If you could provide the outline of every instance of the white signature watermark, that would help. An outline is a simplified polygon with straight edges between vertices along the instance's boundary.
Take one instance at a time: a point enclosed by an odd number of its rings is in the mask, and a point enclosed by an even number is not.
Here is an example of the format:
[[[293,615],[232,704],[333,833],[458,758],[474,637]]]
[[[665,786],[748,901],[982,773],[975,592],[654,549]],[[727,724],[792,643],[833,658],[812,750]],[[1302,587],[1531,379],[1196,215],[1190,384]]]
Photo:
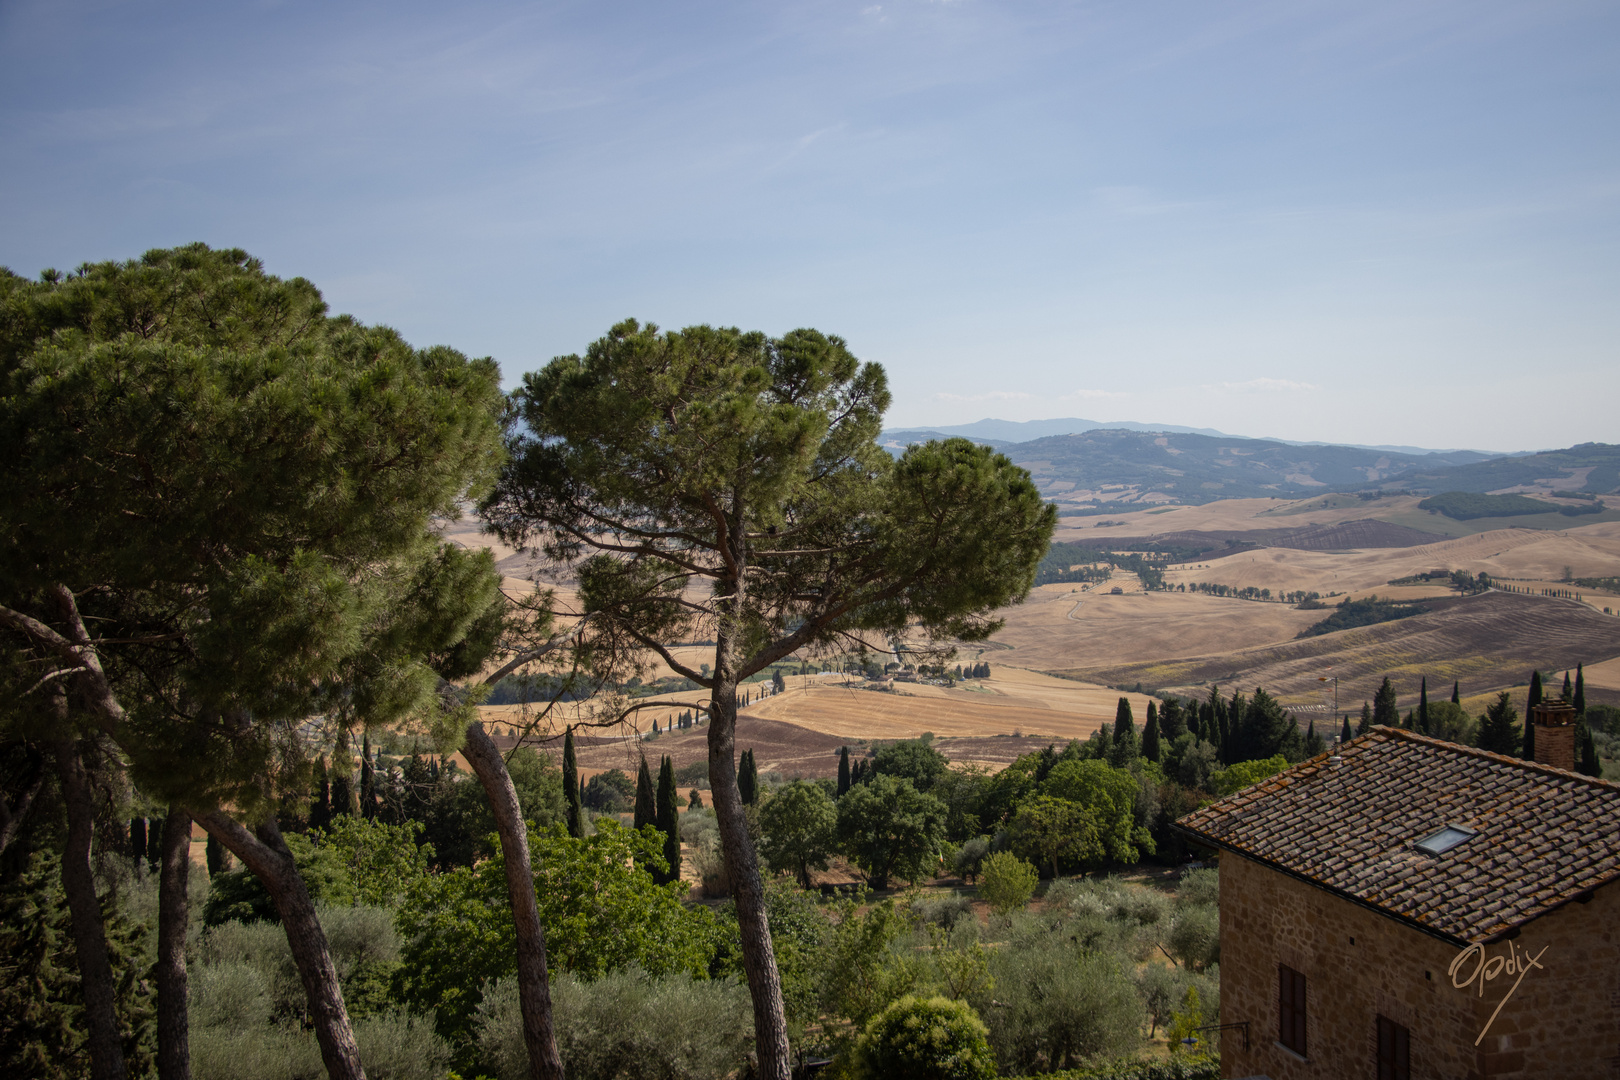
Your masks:
[[[1465,948],[1451,963],[1448,972],[1456,989],[1465,989],[1477,981],[1479,995],[1483,998],[1486,983],[1502,975],[1517,975],[1515,981],[1491,1015],[1475,1042],[1475,1047],[1481,1043],[1497,1016],[1531,969],[1546,970],[1539,961],[1549,948],[1545,946],[1533,956],[1527,951],[1520,955],[1513,944],[1509,942],[1509,954],[1488,957],[1484,945],[1476,943]],[[1472,956],[1477,961],[1467,978],[1459,980],[1460,971]]]

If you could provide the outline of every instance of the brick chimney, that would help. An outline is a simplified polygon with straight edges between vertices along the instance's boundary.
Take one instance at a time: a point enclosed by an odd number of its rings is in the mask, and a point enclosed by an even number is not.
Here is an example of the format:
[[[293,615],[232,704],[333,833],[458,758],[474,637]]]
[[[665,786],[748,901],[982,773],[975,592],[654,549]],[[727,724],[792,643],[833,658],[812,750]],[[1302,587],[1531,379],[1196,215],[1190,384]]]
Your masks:
[[[1532,709],[1532,722],[1536,725],[1535,738],[1535,761],[1573,772],[1575,765],[1575,731],[1576,715],[1573,705],[1562,702],[1536,704]]]

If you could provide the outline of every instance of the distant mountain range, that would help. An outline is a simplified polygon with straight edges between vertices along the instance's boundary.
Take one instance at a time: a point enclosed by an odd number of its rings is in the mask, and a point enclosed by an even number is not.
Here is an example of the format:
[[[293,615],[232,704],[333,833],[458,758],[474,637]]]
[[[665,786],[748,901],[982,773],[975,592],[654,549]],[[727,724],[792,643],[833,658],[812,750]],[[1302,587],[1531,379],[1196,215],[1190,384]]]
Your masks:
[[[1124,421],[1101,422],[1079,418],[1064,418],[1018,422],[988,418],[970,424],[887,430],[883,434],[884,442],[895,441],[901,446],[933,437],[958,436],[995,446],[1102,429],[1158,433],[1194,434],[1220,438],[1249,438],[1230,434],[1214,429]],[[1407,455],[1450,454],[1457,450],[1437,450],[1401,445],[1334,444],[1317,441],[1304,442],[1278,439],[1262,439],[1267,441],[1299,446],[1327,446],[1346,445],[1360,449],[1375,450]],[[1480,453],[1481,458],[1500,456]]]
[[[1070,512],[1097,512],[1163,502],[1198,504],[1226,498],[1282,497],[1293,498],[1328,492],[1368,492],[1383,489],[1425,494],[1452,491],[1483,492],[1507,489],[1579,491],[1600,495],[1620,489],[1620,447],[1599,443],[1531,454],[1495,455],[1469,450],[1437,451],[1406,447],[1376,447],[1253,439],[1169,426],[1115,425],[1017,439],[997,438],[1090,423],[1079,419],[1027,422],[990,421],[924,430],[885,430],[881,441],[897,454],[913,442],[957,434],[997,448],[1030,471],[1045,495]]]

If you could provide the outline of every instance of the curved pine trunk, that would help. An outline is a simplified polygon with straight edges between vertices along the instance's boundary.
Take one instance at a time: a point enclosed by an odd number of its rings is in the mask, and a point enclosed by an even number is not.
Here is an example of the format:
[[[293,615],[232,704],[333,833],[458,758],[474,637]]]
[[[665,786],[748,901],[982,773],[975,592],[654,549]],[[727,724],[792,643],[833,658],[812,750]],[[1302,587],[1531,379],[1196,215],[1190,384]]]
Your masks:
[[[364,1073],[328,943],[309,894],[272,815],[257,827],[256,835],[219,810],[194,815],[200,824],[248,867],[274,899],[299,974],[324,1063],[331,1080],[364,1080]]]
[[[735,765],[736,682],[720,676],[713,687],[708,738],[710,782],[724,856],[739,924],[744,966],[753,1004],[759,1080],[789,1080],[791,1061],[779,971],[776,964],[766,909],[764,886],[755,849],[749,835]]]
[[[155,973],[157,988],[157,1065],[160,1080],[190,1080],[188,988],[186,944],[189,916],[189,895],[191,817],[184,809],[174,804],[168,810],[162,834],[159,898],[158,957]]]
[[[66,844],[61,863],[62,880],[71,916],[71,925],[81,978],[92,1080],[123,1080],[127,1074],[114,1003],[114,984],[100,903],[96,893],[90,862],[93,833],[94,811],[89,780],[77,747],[64,740],[53,747],[69,823]]]
[[[467,726],[463,753],[484,788],[496,822],[516,929],[519,996],[524,1038],[529,1057],[531,1080],[561,1080],[563,1070],[554,1034],[543,926],[540,922],[528,842],[528,834],[514,786],[502,756],[480,722],[475,721]]]

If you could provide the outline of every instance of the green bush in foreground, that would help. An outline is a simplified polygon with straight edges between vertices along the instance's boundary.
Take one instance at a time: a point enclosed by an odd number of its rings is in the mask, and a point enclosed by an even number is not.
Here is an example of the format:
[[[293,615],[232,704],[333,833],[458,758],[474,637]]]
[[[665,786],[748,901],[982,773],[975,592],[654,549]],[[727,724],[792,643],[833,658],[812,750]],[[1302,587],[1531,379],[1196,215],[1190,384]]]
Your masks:
[[[987,1030],[969,1005],[942,997],[922,999],[907,995],[895,1001],[869,1023],[852,1050],[853,1075],[864,1080],[977,1080],[996,1076],[995,1062],[987,1041]]]
[[[1078,1069],[1043,1074],[1041,1080],[1221,1080],[1220,1061],[1217,1056],[1177,1057],[1168,1061],[1144,1062],[1125,1061]]]
[[[982,862],[979,896],[986,901],[996,914],[1006,914],[1020,909],[1028,903],[1038,880],[1038,873],[1032,865],[1010,852],[997,852]]]

